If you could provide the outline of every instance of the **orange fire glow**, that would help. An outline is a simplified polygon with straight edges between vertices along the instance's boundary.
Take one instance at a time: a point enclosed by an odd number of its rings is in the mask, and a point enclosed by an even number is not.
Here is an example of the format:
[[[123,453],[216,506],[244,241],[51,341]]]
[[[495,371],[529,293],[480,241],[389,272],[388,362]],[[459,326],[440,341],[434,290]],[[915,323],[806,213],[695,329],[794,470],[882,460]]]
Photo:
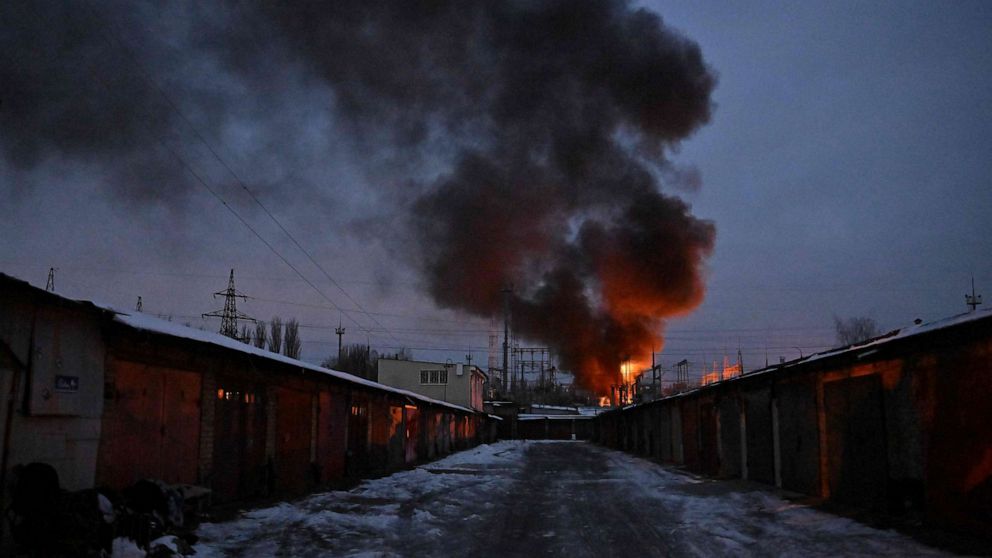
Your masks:
[[[729,358],[725,356],[722,369],[718,367],[716,362],[713,363],[712,371],[704,373],[700,381],[700,385],[706,385],[735,377],[740,376],[742,372],[740,363],[730,364]]]

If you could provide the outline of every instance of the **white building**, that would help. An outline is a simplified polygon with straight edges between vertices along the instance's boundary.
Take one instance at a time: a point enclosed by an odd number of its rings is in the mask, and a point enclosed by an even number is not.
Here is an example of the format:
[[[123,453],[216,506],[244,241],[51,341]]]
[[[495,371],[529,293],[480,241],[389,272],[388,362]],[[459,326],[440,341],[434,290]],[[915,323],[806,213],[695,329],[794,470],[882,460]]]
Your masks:
[[[378,359],[378,381],[383,384],[415,392],[436,399],[482,411],[484,387],[487,377],[477,366],[459,363],[444,363],[420,361],[409,361],[390,359]]]

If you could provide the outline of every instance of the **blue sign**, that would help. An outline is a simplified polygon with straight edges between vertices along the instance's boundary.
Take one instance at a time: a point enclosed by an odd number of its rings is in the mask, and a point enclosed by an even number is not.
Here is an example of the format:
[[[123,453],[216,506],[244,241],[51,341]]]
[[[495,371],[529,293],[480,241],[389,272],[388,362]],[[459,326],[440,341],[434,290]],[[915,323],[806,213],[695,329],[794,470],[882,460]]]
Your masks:
[[[79,386],[79,377],[75,376],[55,375],[55,391],[60,392],[78,392]]]

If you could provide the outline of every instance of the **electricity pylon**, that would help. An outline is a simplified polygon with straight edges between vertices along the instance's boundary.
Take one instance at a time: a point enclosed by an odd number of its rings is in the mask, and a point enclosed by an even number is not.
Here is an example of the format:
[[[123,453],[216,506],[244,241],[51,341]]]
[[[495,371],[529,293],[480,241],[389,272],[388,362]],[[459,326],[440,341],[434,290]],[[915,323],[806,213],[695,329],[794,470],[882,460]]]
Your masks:
[[[234,271],[231,269],[228,287],[225,290],[213,293],[214,297],[223,296],[225,300],[224,309],[202,314],[202,317],[218,317],[222,319],[219,333],[234,339],[239,339],[238,320],[253,322],[257,320],[237,310],[236,305],[236,299],[239,298],[246,300],[247,296],[235,290]]]

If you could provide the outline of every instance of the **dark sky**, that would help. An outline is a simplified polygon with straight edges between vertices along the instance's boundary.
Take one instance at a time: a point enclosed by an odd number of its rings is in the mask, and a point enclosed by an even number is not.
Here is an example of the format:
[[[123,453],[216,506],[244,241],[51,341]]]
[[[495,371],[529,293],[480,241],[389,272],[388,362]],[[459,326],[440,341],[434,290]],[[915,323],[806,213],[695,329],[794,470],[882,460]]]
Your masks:
[[[391,208],[404,203],[404,179],[436,176],[451,160],[445,134],[433,129],[414,151],[355,126],[328,101],[343,92],[317,78],[298,60],[232,55],[215,45],[211,31],[233,22],[252,32],[245,45],[265,45],[277,39],[255,28],[258,14],[217,15],[173,7],[110,11],[106,17],[80,8],[60,15],[109,26],[96,42],[78,41],[73,48],[99,52],[92,66],[78,65],[73,54],[53,49],[51,57],[6,57],[5,68],[41,68],[71,77],[80,94],[104,95],[143,108],[111,113],[112,119],[78,123],[88,134],[60,136],[55,148],[41,149],[5,136],[8,151],[0,163],[0,190],[7,216],[0,223],[0,270],[43,286],[48,267],[58,267],[57,291],[130,309],[140,294],[146,311],[201,325],[198,314],[223,306],[209,294],[225,286],[228,270],[235,267],[239,289],[253,296],[242,309],[260,318],[296,316],[305,326],[304,358],[318,361],[337,345],[332,330],[340,318],[348,329],[347,342],[366,342],[378,348],[412,347],[418,357],[460,360],[471,348],[476,363],[485,363],[488,321],[434,308],[420,273],[404,248],[403,228]],[[697,366],[733,355],[740,343],[748,370],[780,356],[792,358],[833,344],[832,316],[868,315],[888,329],[962,312],[973,274],[979,293],[992,289],[992,7],[987,3],[658,3],[645,4],[701,48],[705,61],[718,77],[712,118],[668,155],[674,166],[698,169],[702,184],[667,190],[691,204],[694,215],[716,223],[716,247],[705,265],[707,297],[694,313],[669,321],[664,364],[687,358]],[[335,287],[259,209],[197,137],[201,133],[221,157],[346,292]],[[20,105],[5,92],[0,105],[6,122],[43,129],[54,107],[41,95]],[[191,167],[323,293],[319,296],[188,173]],[[176,116],[140,78],[144,68],[190,122]],[[132,135],[91,137],[109,122],[131,122]],[[51,14],[25,8],[15,14],[34,25],[51,26]],[[2,36],[6,46],[21,40],[7,28]],[[523,205],[521,220],[538,211]],[[128,147],[154,137],[141,151]],[[374,315],[376,325],[349,298]],[[138,65],[130,52],[144,53]]]
[[[704,186],[691,200],[698,215],[715,220],[719,229],[706,301],[694,315],[671,325],[672,329],[770,329],[768,345],[787,348],[769,351],[773,362],[778,355],[799,356],[794,346],[832,344],[831,316],[872,315],[883,328],[897,328],[918,317],[927,320],[965,311],[964,296],[973,274],[979,291],[992,287],[992,48],[992,7],[987,3],[797,3],[753,2],[737,5],[725,3],[654,4],[667,21],[698,41],[720,76],[714,121],[686,143],[681,157],[702,169]],[[765,332],[742,332],[741,343],[764,343]],[[763,364],[764,352],[745,359],[745,366]]]

